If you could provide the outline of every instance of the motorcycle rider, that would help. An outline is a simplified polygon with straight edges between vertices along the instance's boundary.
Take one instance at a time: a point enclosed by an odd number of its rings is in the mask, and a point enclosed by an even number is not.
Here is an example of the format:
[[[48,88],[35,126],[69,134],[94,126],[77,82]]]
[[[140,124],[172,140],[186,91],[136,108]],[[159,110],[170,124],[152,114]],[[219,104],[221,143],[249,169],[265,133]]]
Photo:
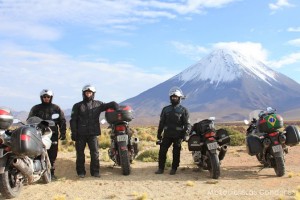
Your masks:
[[[58,139],[63,140],[67,139],[66,138],[66,120],[63,112],[58,105],[52,103],[53,98],[53,94],[54,95],[52,91],[48,89],[43,89],[40,93],[40,98],[42,103],[34,106],[32,107],[27,119],[34,116],[38,117],[45,120],[52,120],[52,118],[51,118],[53,114],[59,114],[59,118],[54,120],[52,121],[54,121],[56,125],[55,127],[51,127],[51,129],[53,133],[51,139],[52,143],[51,147],[48,151],[48,155],[50,160],[51,166],[51,171],[52,179],[56,180],[56,177],[54,173],[55,169],[55,161],[57,157],[58,151]]]
[[[85,85],[82,90],[82,94],[83,100],[73,105],[70,123],[71,131],[71,140],[75,141],[76,153],[76,169],[77,173],[80,178],[84,178],[86,173],[85,168],[85,157],[84,150],[87,142],[89,147],[90,151],[91,160],[90,169],[91,176],[100,177],[100,173],[99,154],[98,148],[99,146],[97,136],[101,135],[100,123],[99,122],[100,113],[110,108],[119,109],[119,105],[113,101],[108,103],[104,103],[100,101],[94,99],[96,88],[92,85]]]
[[[154,173],[158,174],[162,174],[164,171],[166,159],[166,155],[171,144],[173,144],[173,155],[172,168],[170,172],[171,176],[175,174],[180,162],[180,156],[181,146],[182,140],[185,140],[185,138],[189,133],[191,129],[191,126],[189,118],[189,113],[187,109],[180,104],[181,100],[185,98],[182,92],[178,87],[173,87],[169,92],[169,94],[171,105],[167,106],[163,108],[160,116],[160,120],[157,135],[158,143],[160,143],[159,158],[159,163],[158,170]]]

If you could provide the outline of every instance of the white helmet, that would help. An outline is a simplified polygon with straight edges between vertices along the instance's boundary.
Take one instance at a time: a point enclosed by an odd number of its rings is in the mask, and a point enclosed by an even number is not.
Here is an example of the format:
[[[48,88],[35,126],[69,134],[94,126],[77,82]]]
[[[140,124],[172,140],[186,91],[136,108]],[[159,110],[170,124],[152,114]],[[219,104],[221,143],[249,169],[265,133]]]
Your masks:
[[[174,95],[178,97],[183,98],[185,97],[183,94],[182,90],[178,87],[172,87],[169,91],[169,96],[173,96]]]
[[[82,92],[89,91],[93,92],[94,94],[96,92],[96,88],[93,86],[89,84],[87,85],[85,85],[82,90]]]
[[[40,93],[40,96],[46,95],[50,95],[49,96],[53,97],[53,92],[51,90],[47,89],[43,89]]]

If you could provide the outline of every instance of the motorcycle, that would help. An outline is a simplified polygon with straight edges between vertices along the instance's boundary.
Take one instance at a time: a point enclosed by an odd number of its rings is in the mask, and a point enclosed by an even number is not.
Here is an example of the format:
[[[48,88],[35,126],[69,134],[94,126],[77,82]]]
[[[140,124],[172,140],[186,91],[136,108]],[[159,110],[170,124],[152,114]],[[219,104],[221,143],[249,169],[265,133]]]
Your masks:
[[[108,154],[111,160],[114,161],[115,165],[121,166],[123,175],[129,175],[131,171],[130,163],[132,163],[138,152],[138,142],[139,142],[138,138],[132,138],[132,132],[130,131],[129,122],[133,119],[132,110],[130,106],[120,106],[119,110],[110,109],[106,110],[105,115],[106,120],[110,125],[111,133],[110,131],[111,145],[108,151]]]
[[[230,138],[227,131],[223,129],[216,130],[214,124],[215,117],[211,117],[211,118],[203,120],[194,124],[190,135],[188,139],[188,147],[189,151],[192,151],[193,161],[197,164],[200,169],[208,170],[210,173],[210,177],[214,179],[218,179],[220,175],[220,168],[221,162],[224,158],[226,154],[228,146],[230,142]]]
[[[26,125],[20,122],[20,120],[14,119],[9,110],[10,109],[0,108],[0,192],[4,198],[14,198],[18,196],[24,184],[31,184],[41,179],[45,184],[51,182],[51,172],[50,170],[51,166],[47,151],[51,146],[52,143],[51,139],[52,133],[50,126],[56,126],[53,120],[43,120],[37,117],[31,117],[26,121]],[[9,127],[13,124],[23,124],[14,130],[9,130]],[[58,118],[57,113],[52,116],[53,119]]]
[[[276,109],[269,107],[265,110],[254,110],[249,114],[250,124],[248,120],[244,120],[245,124],[249,125],[247,132],[246,143],[247,151],[249,155],[253,156],[255,155],[258,160],[264,167],[273,168],[277,176],[280,177],[285,174],[285,156],[288,152],[288,146],[293,146],[299,144],[300,140],[299,132],[296,126],[291,125],[286,127],[283,132],[279,130],[283,127],[283,119],[280,115],[276,113]]]

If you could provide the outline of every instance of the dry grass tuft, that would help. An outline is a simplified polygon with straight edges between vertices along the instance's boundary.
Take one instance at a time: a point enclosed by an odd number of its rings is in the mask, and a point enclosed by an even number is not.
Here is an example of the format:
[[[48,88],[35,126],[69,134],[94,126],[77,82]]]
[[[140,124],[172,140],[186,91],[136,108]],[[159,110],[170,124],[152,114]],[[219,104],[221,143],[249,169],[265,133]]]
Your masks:
[[[135,199],[138,200],[147,200],[148,198],[148,194],[146,193],[144,193],[140,195]]]
[[[189,186],[194,186],[195,184],[195,182],[191,181],[187,181],[186,185]]]

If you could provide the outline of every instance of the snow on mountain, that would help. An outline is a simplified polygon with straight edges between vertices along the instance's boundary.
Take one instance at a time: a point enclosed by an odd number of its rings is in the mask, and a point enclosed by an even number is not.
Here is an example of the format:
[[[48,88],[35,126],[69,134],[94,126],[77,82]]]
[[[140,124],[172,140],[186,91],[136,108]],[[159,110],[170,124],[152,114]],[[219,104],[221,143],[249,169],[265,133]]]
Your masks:
[[[215,116],[224,120],[240,120],[245,118],[249,114],[246,112],[256,109],[263,109],[269,106],[276,108],[280,113],[295,110],[300,108],[300,84],[284,75],[274,71],[263,63],[251,57],[244,55],[238,51],[227,49],[219,49],[214,51],[196,63],[170,79],[149,89],[138,95],[121,103],[131,105],[135,111],[137,118],[153,116],[157,121],[162,108],[169,104],[168,90],[174,86],[179,86],[187,97],[182,102],[194,116],[208,117]]]
[[[275,73],[261,62],[241,54],[236,51],[228,49],[218,49],[213,52],[206,57],[202,59],[194,65],[188,68],[173,78],[186,82],[189,81],[197,81],[202,80],[204,81],[209,80],[211,84],[215,84],[216,86],[221,82],[230,82],[239,78],[243,77],[243,72],[249,74],[255,78],[259,78],[266,82],[266,83],[270,84],[269,80],[271,79],[276,81],[276,77]]]

